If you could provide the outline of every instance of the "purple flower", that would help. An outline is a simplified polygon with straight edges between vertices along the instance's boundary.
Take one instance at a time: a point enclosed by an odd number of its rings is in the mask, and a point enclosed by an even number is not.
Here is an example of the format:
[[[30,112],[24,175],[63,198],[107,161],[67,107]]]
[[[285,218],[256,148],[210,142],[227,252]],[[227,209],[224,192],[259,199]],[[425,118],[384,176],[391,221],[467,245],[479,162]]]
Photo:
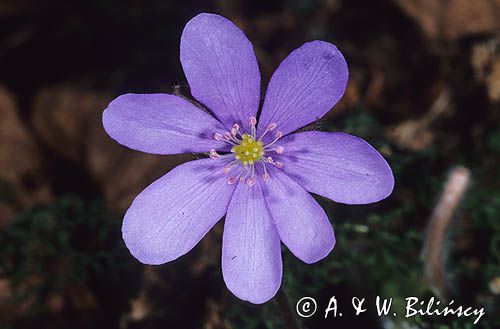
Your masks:
[[[259,108],[261,77],[252,45],[241,30],[230,21],[218,15],[203,13],[190,20],[184,28],[180,45],[180,59],[193,96],[212,113],[207,113],[183,98],[167,94],[125,94],[112,101],[102,115],[104,128],[113,139],[130,148],[152,154],[208,153],[209,158],[192,161],[178,166],[149,186],[137,196],[125,215],[122,230],[124,241],[134,257],[145,264],[162,264],[176,259],[190,251],[222,217],[226,215],[222,246],[222,274],[227,287],[239,298],[258,304],[266,302],[275,295],[280,286],[282,277],[281,240],[296,257],[307,263],[314,263],[326,257],[335,245],[334,232],[325,212],[308,192],[315,193],[341,203],[356,204],[372,203],[386,198],[392,192],[394,181],[390,167],[380,154],[362,139],[347,134],[312,131],[293,133],[298,129],[319,119],[337,103],[344,93],[348,78],[348,69],[344,57],[334,45],[321,41],[308,42],[292,52],[279,66],[271,78],[258,123],[256,117]]]

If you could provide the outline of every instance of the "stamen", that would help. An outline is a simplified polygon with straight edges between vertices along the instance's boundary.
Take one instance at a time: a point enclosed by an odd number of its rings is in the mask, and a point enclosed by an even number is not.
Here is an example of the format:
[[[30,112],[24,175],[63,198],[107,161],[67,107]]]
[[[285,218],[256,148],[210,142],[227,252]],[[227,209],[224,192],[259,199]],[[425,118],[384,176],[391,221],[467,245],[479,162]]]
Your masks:
[[[261,163],[263,167],[263,171],[262,178],[264,182],[269,180],[270,176],[267,170],[266,163],[270,164],[278,168],[282,168],[283,164],[278,161],[274,161],[272,157],[266,155],[266,151],[273,152],[277,154],[283,154],[285,148],[281,146],[272,147],[279,139],[283,137],[283,132],[276,130],[278,126],[275,122],[269,124],[258,140],[256,137],[256,131],[257,119],[253,116],[249,118],[249,123],[251,130],[250,134],[240,132],[240,126],[237,122],[232,126],[229,132],[219,133],[214,133],[214,139],[218,141],[223,141],[232,145],[229,153],[225,150],[225,154],[220,154],[214,149],[210,149],[209,155],[211,159],[229,158],[232,160],[223,169],[224,174],[229,174],[238,164],[239,174],[228,176],[227,183],[231,185],[239,182],[245,183],[250,187],[256,185],[256,171],[255,167],[256,163]],[[261,139],[271,132],[274,132],[274,140],[265,146]]]
[[[267,171],[267,169],[265,163],[266,162],[261,162],[262,164],[263,170],[264,172],[263,177],[264,181],[267,181],[269,178],[270,177]]]
[[[218,133],[215,133],[214,135],[214,139],[217,141],[222,141],[223,139],[223,138],[222,134]]]
[[[239,180],[242,184],[246,179],[248,183],[248,179],[251,179],[249,178],[253,179],[254,175],[254,167],[252,164],[251,166],[247,166],[243,168],[240,172],[239,176]],[[254,180],[252,184],[252,185],[249,184],[249,186],[253,186],[253,185],[255,182]],[[247,176],[248,178],[247,180]]]
[[[209,153],[209,157],[212,159],[227,158],[234,156],[231,154],[226,154],[222,155],[218,153],[215,149],[211,149]]]
[[[237,163],[237,161],[233,161],[231,162],[223,168],[223,172],[226,174],[230,172],[234,167]]]
[[[234,140],[238,134],[239,136],[239,131],[240,127],[239,124],[235,123],[232,128],[231,131],[231,135],[233,136]]]
[[[272,123],[268,125],[267,130],[271,131],[275,129],[276,129],[277,125],[276,123]]]
[[[283,164],[281,162],[275,161],[270,157],[267,158],[267,162],[268,162],[273,165],[279,169],[283,167]]]
[[[209,153],[209,157],[212,159],[218,159],[220,156],[216,151],[215,149],[211,149]]]
[[[277,131],[275,135],[275,139],[270,143],[264,146],[266,147],[262,148],[265,150],[269,149],[269,147],[275,144],[279,139],[283,137],[283,133],[281,131]]]
[[[267,133],[277,128],[277,124],[276,123],[272,123],[268,125],[268,126],[260,137],[259,136],[259,141],[262,140]]]
[[[256,117],[251,116],[249,120],[249,122],[251,129],[251,135],[255,140],[256,132],[256,127],[257,121]]]
[[[240,140],[234,135],[233,134],[233,130],[232,128],[231,132],[225,132],[223,136],[223,141],[224,141],[234,146],[237,146],[240,142]]]
[[[244,168],[241,168],[238,174],[234,176],[233,177],[236,183],[239,179],[240,182],[244,181],[241,179],[243,179],[242,174],[244,170]]]

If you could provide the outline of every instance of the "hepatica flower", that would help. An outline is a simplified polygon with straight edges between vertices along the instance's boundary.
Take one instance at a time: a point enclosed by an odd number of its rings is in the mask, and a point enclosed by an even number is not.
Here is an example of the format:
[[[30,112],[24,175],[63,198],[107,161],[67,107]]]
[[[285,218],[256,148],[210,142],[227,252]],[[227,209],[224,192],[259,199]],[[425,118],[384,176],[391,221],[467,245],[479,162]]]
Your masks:
[[[123,238],[132,255],[144,264],[163,264],[174,260],[190,251],[225,214],[222,248],[222,275],[229,290],[241,299],[260,304],[272,298],[280,287],[282,276],[281,241],[297,257],[306,263],[314,263],[326,257],[335,245],[334,231],[325,212],[308,192],[314,193],[341,203],[354,204],[372,203],[385,198],[392,192],[394,181],[390,167],[380,154],[362,139],[347,134],[314,131],[294,132],[298,129],[319,119],[337,103],[344,93],[348,79],[348,69],[344,57],[334,45],[323,41],[308,42],[292,52],[279,66],[270,80],[259,118],[261,76],[252,45],[241,30],[230,21],[218,15],[204,13],[192,18],[185,27],[180,40],[180,60],[194,98],[208,109],[208,113],[182,97],[166,94],[127,94],[114,99],[103,113],[103,125],[108,134],[118,142],[132,149],[155,154],[206,153],[208,157],[180,165],[150,185],[137,196],[125,214],[122,230]]]

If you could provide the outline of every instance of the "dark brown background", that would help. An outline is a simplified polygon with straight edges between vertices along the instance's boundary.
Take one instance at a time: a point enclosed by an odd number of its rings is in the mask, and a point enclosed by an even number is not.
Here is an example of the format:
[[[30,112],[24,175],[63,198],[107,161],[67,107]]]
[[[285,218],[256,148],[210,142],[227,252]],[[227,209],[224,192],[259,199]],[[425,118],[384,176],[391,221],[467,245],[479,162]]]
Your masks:
[[[285,249],[284,288],[294,302],[304,295],[313,295],[324,305],[333,294],[348,303],[351,296],[431,297],[431,289],[465,304],[486,306],[487,316],[479,324],[493,329],[498,318],[498,295],[500,291],[500,178],[498,174],[500,145],[500,2],[496,0],[447,0],[173,1],[62,1],[0,0],[0,328],[283,328],[275,303],[255,307],[235,299],[224,286],[220,271],[221,222],[190,254],[173,263],[154,268],[142,266],[129,255],[120,238],[121,216],[135,195],[156,178],[192,156],[154,156],[128,150],[112,141],[102,130],[100,115],[111,99],[126,92],[179,92],[190,96],[179,62],[179,40],[184,24],[198,12],[216,12],[234,21],[253,42],[265,84],[281,60],[292,50],[309,40],[320,39],[335,43],[344,54],[350,69],[350,83],[342,101],[318,125],[318,129],[351,132],[368,140],[388,159],[396,176],[396,189],[390,198],[376,205],[350,207],[320,200],[332,219],[339,245],[325,261],[311,267],[294,260]],[[443,236],[433,237],[437,254],[444,255],[441,263],[429,265],[429,259],[419,257],[426,237],[426,225],[452,168],[461,165],[471,171],[469,187]],[[382,328],[384,320],[371,313],[364,316],[323,320],[321,312],[302,323],[310,329],[346,325]],[[467,319],[420,318],[409,321],[413,326],[427,328],[466,328]],[[426,265],[445,277],[423,277]]]

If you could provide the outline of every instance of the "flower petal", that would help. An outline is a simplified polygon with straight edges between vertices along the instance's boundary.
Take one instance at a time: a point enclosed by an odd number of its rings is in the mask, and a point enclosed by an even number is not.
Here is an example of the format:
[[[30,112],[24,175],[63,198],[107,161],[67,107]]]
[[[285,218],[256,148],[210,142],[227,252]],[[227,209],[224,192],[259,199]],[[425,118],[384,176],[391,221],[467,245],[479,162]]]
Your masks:
[[[258,131],[260,135],[270,123],[277,123],[279,130],[286,134],[304,126],[320,118],[325,114],[337,103],[344,93],[348,79],[348,69],[345,59],[338,49],[333,44],[322,41],[312,41],[305,44],[291,52],[289,56],[285,58],[273,75],[270,81],[265,99],[259,123]]]
[[[283,242],[296,257],[309,264],[316,262],[326,257],[334,247],[335,243],[334,231],[324,211],[311,195],[306,191],[297,183],[280,170],[272,168],[270,168],[270,172],[271,178],[264,184],[267,204],[279,234],[280,238]]]
[[[219,120],[229,126],[238,121],[242,127],[248,127],[249,116],[256,116],[260,100],[260,73],[256,57],[252,45],[241,30],[230,21],[223,17],[213,14],[202,13],[193,18],[186,24],[181,38],[180,53],[180,59],[193,96],[211,110]]]
[[[224,129],[220,122],[188,101],[180,97],[167,94],[125,94],[112,101],[104,112],[102,118],[104,128],[109,135],[119,143],[132,149],[155,154],[171,154],[197,152],[208,152],[211,148],[220,149],[225,147],[224,143],[213,140],[214,133]]]
[[[383,157],[370,145],[360,138],[344,133],[333,133],[312,131],[293,134],[285,137],[280,142],[280,146],[284,147],[284,155],[275,157],[280,158],[284,165],[283,170],[294,179],[308,191],[331,199],[337,202],[351,204],[363,204],[377,202],[389,196],[394,188],[394,180],[391,169]]]
[[[191,250],[225,213],[234,190],[234,186],[227,184],[221,169],[225,164],[222,160],[203,159],[186,163],[178,166],[149,186],[137,196],[127,211],[123,222],[122,231],[124,241],[133,256],[143,263],[148,264],[162,264],[176,259]]]
[[[282,265],[280,240],[265,203],[261,185],[259,180],[252,188],[243,183],[238,184],[228,209],[224,228],[222,252],[222,266],[223,276],[229,290],[239,298],[255,304],[260,304],[266,302],[274,296],[280,287],[282,275]]]

